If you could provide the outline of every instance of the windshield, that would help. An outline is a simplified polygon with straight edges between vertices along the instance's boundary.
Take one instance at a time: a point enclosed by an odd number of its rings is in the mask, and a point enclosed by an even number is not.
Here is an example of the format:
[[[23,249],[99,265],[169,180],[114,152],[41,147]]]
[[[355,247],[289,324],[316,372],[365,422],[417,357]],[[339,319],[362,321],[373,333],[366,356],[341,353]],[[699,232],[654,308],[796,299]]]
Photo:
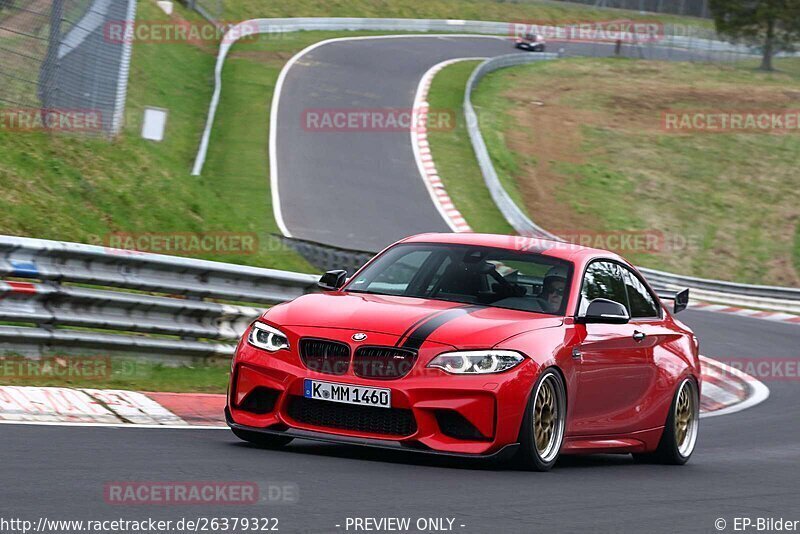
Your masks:
[[[572,271],[570,262],[537,254],[484,247],[448,244],[400,244],[388,250],[357,275],[343,290],[350,292],[412,297],[441,300],[557,315],[564,315]]]

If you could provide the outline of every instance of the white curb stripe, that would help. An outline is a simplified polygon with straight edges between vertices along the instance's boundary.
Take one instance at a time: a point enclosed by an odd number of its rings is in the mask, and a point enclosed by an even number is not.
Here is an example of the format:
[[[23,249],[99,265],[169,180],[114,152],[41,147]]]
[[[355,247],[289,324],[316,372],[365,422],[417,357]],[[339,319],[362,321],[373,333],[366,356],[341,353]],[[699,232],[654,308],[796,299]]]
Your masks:
[[[452,231],[459,233],[473,231],[454,204],[444,188],[434,164],[427,135],[428,114],[429,110],[428,93],[435,75],[446,66],[463,61],[473,61],[487,59],[482,57],[473,58],[458,58],[445,61],[431,67],[423,76],[419,83],[414,101],[413,108],[416,112],[417,123],[411,127],[411,142],[420,175],[427,188],[433,202],[439,212]]]
[[[81,389],[83,392],[89,395],[104,405],[119,418],[137,425],[159,425],[188,426],[188,423],[142,393],[122,390]]]
[[[188,426],[188,423],[142,393],[122,390],[77,389],[56,387],[0,386],[0,422],[54,423],[91,424],[116,426],[125,424],[148,425]]]

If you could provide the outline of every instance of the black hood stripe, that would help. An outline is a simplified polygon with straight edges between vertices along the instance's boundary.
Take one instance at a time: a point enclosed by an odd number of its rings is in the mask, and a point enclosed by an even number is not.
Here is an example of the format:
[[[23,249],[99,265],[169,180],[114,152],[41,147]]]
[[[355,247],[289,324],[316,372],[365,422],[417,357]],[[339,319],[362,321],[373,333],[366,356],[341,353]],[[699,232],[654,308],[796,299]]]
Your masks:
[[[425,321],[443,312],[440,310],[425,315],[410,325],[403,333],[398,339],[396,346],[400,346],[406,337],[419,325]]]
[[[455,319],[484,308],[483,306],[466,306],[448,310],[431,318],[425,322],[421,324],[412,332],[401,346],[402,348],[412,350],[418,350],[430,335],[436,330],[445,324]]]

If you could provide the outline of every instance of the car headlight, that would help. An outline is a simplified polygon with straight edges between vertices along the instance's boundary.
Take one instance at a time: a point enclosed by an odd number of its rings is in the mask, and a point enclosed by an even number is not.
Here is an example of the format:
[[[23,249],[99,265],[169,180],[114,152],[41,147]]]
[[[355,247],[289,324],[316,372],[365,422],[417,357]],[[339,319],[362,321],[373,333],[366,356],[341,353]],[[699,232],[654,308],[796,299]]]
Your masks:
[[[460,351],[444,353],[437,356],[429,363],[427,367],[439,368],[449,373],[456,374],[484,374],[499,373],[513,368],[524,361],[525,357],[517,352],[505,350],[482,350],[478,351]]]
[[[289,344],[287,336],[283,332],[264,323],[256,321],[253,325],[248,336],[248,342],[252,345],[270,352],[275,352],[282,349],[289,349]]]

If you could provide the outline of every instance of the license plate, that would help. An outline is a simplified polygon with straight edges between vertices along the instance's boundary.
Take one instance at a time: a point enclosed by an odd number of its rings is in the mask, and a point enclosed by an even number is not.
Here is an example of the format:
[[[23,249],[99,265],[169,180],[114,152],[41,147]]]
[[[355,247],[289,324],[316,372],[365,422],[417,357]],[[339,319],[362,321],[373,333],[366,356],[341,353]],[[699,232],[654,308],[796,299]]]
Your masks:
[[[391,407],[391,390],[383,388],[376,388],[335,383],[306,379],[304,382],[304,397],[309,398],[344,403],[389,408]]]

